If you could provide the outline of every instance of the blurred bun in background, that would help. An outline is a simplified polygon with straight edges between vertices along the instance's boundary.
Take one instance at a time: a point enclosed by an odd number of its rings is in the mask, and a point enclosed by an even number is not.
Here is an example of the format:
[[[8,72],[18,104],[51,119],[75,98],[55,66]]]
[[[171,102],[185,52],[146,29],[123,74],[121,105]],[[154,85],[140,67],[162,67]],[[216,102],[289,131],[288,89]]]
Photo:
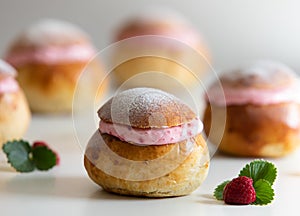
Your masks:
[[[15,139],[20,139],[25,133],[29,125],[31,119],[31,115],[27,101],[24,95],[23,91],[19,86],[18,82],[15,80],[17,73],[15,69],[4,61],[0,59],[0,147],[7,141]]]
[[[44,19],[33,24],[20,33],[12,42],[5,55],[5,59],[15,67],[19,73],[18,80],[21,86],[24,90],[29,102],[32,111],[46,113],[67,113],[72,111],[72,105],[73,95],[77,82],[77,80],[83,70],[92,70],[93,72],[84,82],[86,93],[81,95],[84,97],[89,97],[89,94],[99,85],[95,81],[95,77],[103,73],[102,67],[98,61],[89,62],[95,56],[96,52],[87,34],[77,26],[64,21],[49,19]]]
[[[210,55],[208,48],[201,34],[186,20],[184,16],[172,10],[161,8],[153,8],[144,10],[123,22],[116,31],[113,40],[115,42],[121,41],[116,49],[112,59],[113,64],[117,67],[112,71],[115,79],[115,84],[119,86],[125,83],[129,87],[133,87],[142,86],[159,88],[167,91],[170,89],[176,88],[180,85],[189,86],[198,85],[197,81],[206,75],[209,69]]]
[[[268,60],[259,61],[249,67],[236,70],[224,74],[220,77],[221,87],[218,80],[211,85],[207,92],[207,104],[204,115],[204,128],[212,143],[219,144],[216,140],[221,140],[219,150],[225,153],[237,156],[256,157],[279,157],[284,156],[293,152],[299,147],[300,139],[300,80],[296,73],[287,66],[281,63]],[[224,133],[220,139],[218,129],[224,127],[224,122],[219,118],[212,118],[212,116],[218,116],[226,110],[226,120]]]

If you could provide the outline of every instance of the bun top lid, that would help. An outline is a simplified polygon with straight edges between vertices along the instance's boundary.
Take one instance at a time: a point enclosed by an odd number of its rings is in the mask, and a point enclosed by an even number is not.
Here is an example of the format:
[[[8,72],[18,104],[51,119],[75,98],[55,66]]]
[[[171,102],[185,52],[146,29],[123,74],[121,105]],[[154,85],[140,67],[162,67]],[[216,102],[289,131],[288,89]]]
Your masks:
[[[223,74],[220,79],[223,86],[230,86],[240,88],[258,88],[264,89],[277,88],[283,86],[289,85],[295,81],[297,77],[294,71],[287,66],[281,63],[268,60],[263,61],[259,61],[247,68],[233,71],[232,72]]]
[[[128,19],[128,23],[139,23],[140,25],[144,24],[145,25],[156,23],[165,23],[179,25],[189,25],[189,23],[187,19],[181,14],[178,11],[163,7],[147,7],[147,9],[142,9],[137,13],[129,20]]]
[[[0,60],[0,77],[16,77],[17,73],[17,71],[9,64],[1,59]]]
[[[27,28],[17,37],[12,45],[11,49],[22,48],[30,48],[52,46],[66,46],[76,44],[85,44],[85,43],[89,44],[89,38],[87,34],[77,26],[71,23],[64,21],[52,19],[43,19],[33,24]]]
[[[175,96],[160,90],[151,88],[135,88],[126,90],[114,96],[98,110],[98,116],[104,121],[110,123],[126,125],[137,128],[164,128],[176,126],[187,123],[196,118],[196,114],[188,106]]]
[[[148,35],[166,37],[175,39],[187,43],[188,45],[197,46],[200,44],[206,44],[202,36],[188,21],[185,17],[176,11],[171,10],[166,8],[147,8],[147,10],[141,10],[141,12],[124,22],[116,32],[115,36],[114,41],[118,41],[129,38]]]

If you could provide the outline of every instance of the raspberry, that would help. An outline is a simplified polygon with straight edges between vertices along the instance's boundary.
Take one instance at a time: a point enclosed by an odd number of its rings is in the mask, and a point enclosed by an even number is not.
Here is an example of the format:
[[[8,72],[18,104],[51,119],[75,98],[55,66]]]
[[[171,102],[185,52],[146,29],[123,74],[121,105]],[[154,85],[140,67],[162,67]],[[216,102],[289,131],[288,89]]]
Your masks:
[[[245,176],[241,176],[236,178],[235,178],[226,185],[223,192],[223,196],[225,203],[230,204],[235,204],[244,205],[253,203],[256,199],[256,194],[255,190],[253,186],[253,180],[250,178]]]
[[[56,157],[56,165],[59,165],[60,163],[60,158],[57,152],[53,151],[55,153]]]
[[[42,146],[44,146],[51,150],[56,156],[56,165],[59,165],[60,163],[60,158],[57,152],[52,150],[45,142],[41,141],[35,141],[32,146],[34,148]]]
[[[48,148],[50,147],[44,142],[42,141],[35,141],[32,146],[34,148],[41,146],[44,146]]]

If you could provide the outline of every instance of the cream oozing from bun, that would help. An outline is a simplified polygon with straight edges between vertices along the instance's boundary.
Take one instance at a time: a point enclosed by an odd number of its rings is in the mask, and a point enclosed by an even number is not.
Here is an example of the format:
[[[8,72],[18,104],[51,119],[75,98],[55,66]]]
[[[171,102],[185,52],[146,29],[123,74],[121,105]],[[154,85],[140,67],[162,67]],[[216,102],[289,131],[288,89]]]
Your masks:
[[[103,121],[100,121],[99,129],[101,133],[106,133],[113,136],[118,138],[123,141],[131,143],[137,145],[161,145],[180,142],[196,136],[197,134],[201,133],[203,129],[203,125],[201,121],[196,117],[193,121],[178,126],[162,128],[140,129],[124,125],[107,123]]]
[[[84,45],[72,45],[74,46],[62,47],[51,46],[37,50],[27,50],[19,51],[7,56],[7,61],[14,65],[18,66],[22,65],[26,63],[34,63],[36,62],[46,64],[53,64],[67,62],[78,62],[87,61],[92,58],[95,53],[95,51],[92,47]]]

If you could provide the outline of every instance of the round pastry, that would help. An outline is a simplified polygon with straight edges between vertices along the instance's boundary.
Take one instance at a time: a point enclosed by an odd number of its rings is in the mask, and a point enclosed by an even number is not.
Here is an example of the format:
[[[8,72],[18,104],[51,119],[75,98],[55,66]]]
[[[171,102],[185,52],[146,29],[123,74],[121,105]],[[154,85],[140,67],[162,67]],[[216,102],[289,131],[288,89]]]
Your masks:
[[[16,74],[16,70],[8,64],[0,59],[0,147],[7,141],[22,138],[28,127],[31,117],[27,101],[24,95],[22,90],[15,79]]]
[[[202,123],[192,110],[186,105],[174,96],[160,90],[149,88],[134,88],[122,92],[112,98],[99,109],[98,114],[100,118],[99,130],[94,133],[87,146],[84,159],[85,167],[91,179],[105,190],[111,192],[124,195],[142,196],[151,197],[163,197],[180,196],[189,194],[199,187],[206,177],[209,166],[209,154],[206,143],[201,134],[203,128]]]
[[[202,37],[184,18],[177,14],[167,11],[159,10],[161,11],[148,11],[129,20],[116,31],[114,42],[130,38],[133,40],[126,40],[119,44],[113,59],[115,67],[113,74],[117,85],[121,85],[123,82],[128,81],[128,87],[134,87],[145,86],[163,89],[167,87],[165,84],[167,82],[169,87],[179,84],[189,86],[198,84],[197,78],[203,77],[208,70],[208,63],[210,58],[207,46]],[[142,76],[142,72],[159,72],[163,74],[149,75]],[[133,77],[140,74],[133,80],[127,80]],[[142,37],[136,38],[136,36],[150,36],[145,38]]]
[[[26,29],[17,37],[10,47],[6,54],[6,60],[16,68],[19,74],[18,80],[28,99],[32,111],[49,113],[58,112],[70,112],[72,109],[72,103],[74,91],[76,86],[77,80],[83,70],[92,70],[84,85],[88,94],[88,89],[93,88],[97,85],[95,77],[103,72],[100,64],[96,61],[89,62],[95,54],[95,50],[86,34],[78,27],[72,24],[61,21],[48,19],[39,21]]]
[[[212,121],[213,114],[217,116],[226,109],[226,121],[225,130],[219,146],[219,150],[226,153],[238,156],[263,157],[278,157],[283,156],[293,151],[299,146],[300,140],[300,83],[299,79],[291,69],[282,64],[269,61],[261,61],[249,68],[228,73],[221,76],[220,80],[222,88],[216,83],[212,84],[207,93],[207,106],[204,115],[204,129],[210,140],[215,143],[218,138],[218,132],[213,129],[222,127],[223,121],[219,121],[217,117]]]

